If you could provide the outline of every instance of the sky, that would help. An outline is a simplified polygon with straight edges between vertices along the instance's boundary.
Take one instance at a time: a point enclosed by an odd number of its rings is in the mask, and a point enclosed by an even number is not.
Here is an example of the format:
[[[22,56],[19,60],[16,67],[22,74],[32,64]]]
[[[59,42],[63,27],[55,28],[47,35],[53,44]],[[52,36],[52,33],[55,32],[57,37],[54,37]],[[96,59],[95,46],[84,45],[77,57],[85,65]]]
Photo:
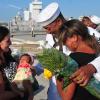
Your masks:
[[[96,15],[100,17],[100,0],[39,0],[43,2],[43,8],[52,2],[58,2],[59,5],[62,13],[65,17],[71,17],[78,18],[80,16],[86,15],[84,16],[92,15]],[[0,21],[10,21],[15,15],[16,17],[17,12],[20,11],[22,12],[25,8],[28,8],[30,2],[31,4],[32,0],[0,0]]]

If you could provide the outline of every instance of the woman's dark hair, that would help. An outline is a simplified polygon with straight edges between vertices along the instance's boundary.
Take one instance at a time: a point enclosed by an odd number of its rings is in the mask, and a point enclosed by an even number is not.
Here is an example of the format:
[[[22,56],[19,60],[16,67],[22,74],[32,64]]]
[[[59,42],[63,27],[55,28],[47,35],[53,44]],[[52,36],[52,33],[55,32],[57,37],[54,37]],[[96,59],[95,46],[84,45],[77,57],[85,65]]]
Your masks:
[[[9,29],[3,26],[0,26],[0,43],[9,33]],[[5,68],[5,60],[4,55],[1,49],[0,50],[0,65],[4,64],[3,65]]]
[[[100,52],[100,46],[98,42],[96,41],[95,37],[90,35],[88,29],[81,21],[74,19],[69,21],[68,21],[61,26],[60,31],[59,43],[62,43],[60,42],[64,43],[65,43],[65,42],[68,37],[72,37],[73,35],[77,35],[82,37],[83,41],[85,41],[87,45],[91,47],[93,49],[98,53]]]
[[[6,36],[10,33],[8,28],[3,26],[0,26],[0,43],[5,37]]]

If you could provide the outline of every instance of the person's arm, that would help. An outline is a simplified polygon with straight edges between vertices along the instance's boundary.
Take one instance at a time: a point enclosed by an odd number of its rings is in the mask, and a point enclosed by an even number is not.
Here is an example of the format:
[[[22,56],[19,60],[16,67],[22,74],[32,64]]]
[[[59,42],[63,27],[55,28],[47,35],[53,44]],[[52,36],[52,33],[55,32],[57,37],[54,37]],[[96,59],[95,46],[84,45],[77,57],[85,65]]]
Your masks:
[[[91,62],[89,63],[92,65],[96,68],[96,73],[100,74],[100,56],[98,57]]]
[[[1,71],[0,73],[0,100],[8,100],[17,96],[18,95],[13,92],[11,91],[5,91],[5,87],[3,77]]]
[[[77,85],[73,82],[70,84],[64,89],[62,89],[62,85],[63,83],[57,80],[57,88],[60,95],[62,99],[63,100],[72,100],[73,96],[75,92],[76,86]]]
[[[4,83],[1,71],[0,74],[0,94],[3,90],[4,92]]]
[[[34,96],[33,92],[34,94],[34,91],[32,87],[32,82],[31,84],[30,80],[23,80],[23,84],[24,88],[28,93],[29,94],[28,99],[29,100],[33,100]]]
[[[2,91],[4,92],[0,93],[0,100],[9,100],[18,96],[20,96],[15,93],[11,91]]]
[[[17,86],[16,82],[12,82],[11,84],[11,88],[13,92],[17,94],[21,97],[23,98],[24,97],[24,93],[25,92],[21,91],[20,90]]]
[[[92,65],[92,66],[96,68],[96,73],[94,75],[95,78],[100,81],[100,56],[96,58],[96,59],[89,63]]]
[[[67,87],[64,91],[62,95],[63,99],[64,100],[72,100],[73,97],[75,92],[76,86],[76,85],[73,81],[71,84],[67,86]]]

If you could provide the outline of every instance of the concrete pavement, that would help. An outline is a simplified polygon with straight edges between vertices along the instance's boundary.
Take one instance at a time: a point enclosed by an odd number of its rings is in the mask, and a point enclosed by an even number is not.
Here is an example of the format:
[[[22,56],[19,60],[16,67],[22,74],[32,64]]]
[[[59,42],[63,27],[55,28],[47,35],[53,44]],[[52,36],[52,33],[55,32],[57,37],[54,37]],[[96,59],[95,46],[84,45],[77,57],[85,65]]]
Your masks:
[[[49,80],[45,79],[43,76],[43,74],[41,74],[41,75],[36,77],[38,81],[40,86],[39,91],[38,89],[35,95],[33,100],[47,100],[47,92],[49,85]]]

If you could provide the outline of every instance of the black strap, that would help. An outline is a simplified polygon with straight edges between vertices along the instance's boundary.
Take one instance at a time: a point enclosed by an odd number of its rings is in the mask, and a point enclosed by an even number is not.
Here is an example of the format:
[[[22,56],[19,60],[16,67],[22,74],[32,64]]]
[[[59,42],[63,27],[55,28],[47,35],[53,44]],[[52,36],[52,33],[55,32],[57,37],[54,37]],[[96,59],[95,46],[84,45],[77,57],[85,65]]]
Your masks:
[[[53,39],[55,43],[53,46],[55,49],[58,45],[59,47],[59,51],[63,51],[62,44],[57,42],[55,37],[53,35]]]

